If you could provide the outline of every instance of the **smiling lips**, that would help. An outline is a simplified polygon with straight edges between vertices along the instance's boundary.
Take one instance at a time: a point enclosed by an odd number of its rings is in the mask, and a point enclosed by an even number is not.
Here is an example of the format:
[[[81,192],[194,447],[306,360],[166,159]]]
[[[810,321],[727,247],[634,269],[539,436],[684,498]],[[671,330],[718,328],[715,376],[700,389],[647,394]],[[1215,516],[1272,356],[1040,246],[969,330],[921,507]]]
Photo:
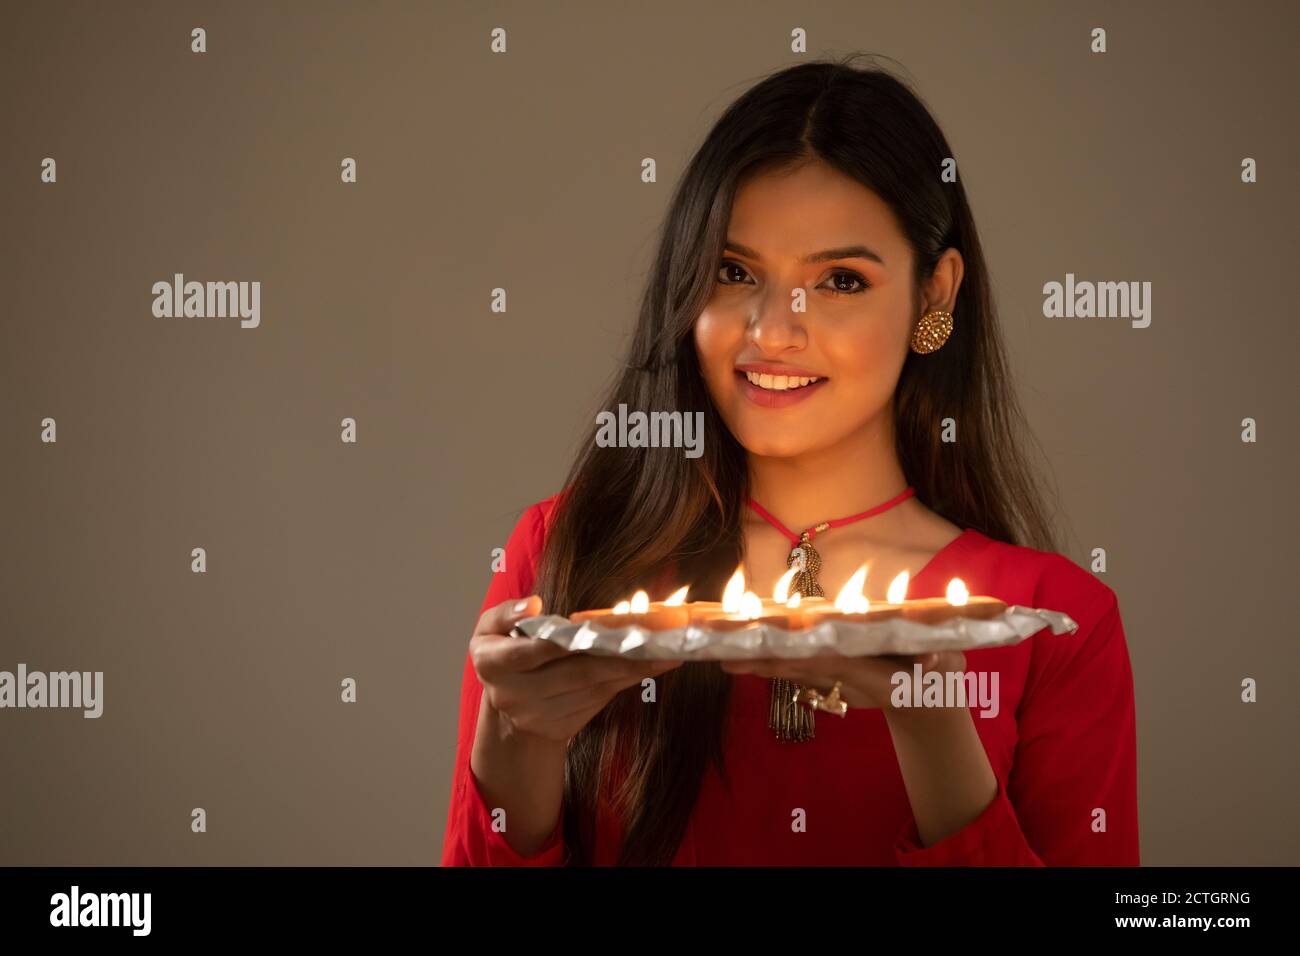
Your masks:
[[[750,371],[744,373],[750,383],[762,388],[780,391],[806,386],[820,380],[820,377],[814,376],[777,375]]]
[[[762,407],[785,407],[807,399],[825,383],[825,377],[812,374],[802,369],[753,364],[737,366],[736,373],[742,393],[751,401]]]

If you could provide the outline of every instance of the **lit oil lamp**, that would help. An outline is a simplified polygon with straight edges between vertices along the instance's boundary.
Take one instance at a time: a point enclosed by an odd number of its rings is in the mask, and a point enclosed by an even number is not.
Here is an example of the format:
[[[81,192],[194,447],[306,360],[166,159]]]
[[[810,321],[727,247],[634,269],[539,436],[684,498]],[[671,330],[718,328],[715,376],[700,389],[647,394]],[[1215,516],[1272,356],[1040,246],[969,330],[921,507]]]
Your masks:
[[[971,597],[961,578],[950,579],[945,598],[905,599],[910,577],[907,571],[900,572],[889,585],[885,604],[872,604],[863,592],[867,568],[864,564],[849,580],[841,590],[832,607],[810,610],[810,625],[821,620],[842,620],[869,623],[898,617],[919,623],[936,624],[958,617],[981,619],[996,617],[1007,609],[1005,603],[992,597]]]
[[[743,566],[737,569],[724,590],[724,600],[720,602],[701,601],[688,604],[692,622],[707,627],[714,621],[725,621],[721,629],[732,629],[754,623],[770,624],[788,630],[799,630],[812,625],[807,610],[822,605],[830,606],[823,598],[803,598],[797,593],[789,595],[789,587],[799,568],[791,568],[776,582],[773,597],[761,599],[745,590]]]
[[[945,597],[922,599],[906,602],[903,613],[906,619],[925,624],[938,624],[956,617],[975,619],[987,619],[999,616],[1008,609],[1004,601],[988,596],[971,596],[964,582],[959,578],[952,578],[948,584]]]
[[[739,567],[725,586],[721,603],[715,606],[710,602],[704,607],[705,601],[691,605],[690,617],[692,622],[712,630],[733,630],[747,627],[759,622],[764,614],[764,603],[756,594],[745,589],[743,569]]]
[[[613,608],[592,610],[572,614],[569,619],[575,623],[592,623],[611,628],[637,626],[650,630],[667,630],[684,627],[689,623],[691,613],[684,601],[689,587],[682,587],[663,602],[650,602],[647,592],[639,589],[631,599],[619,602]]]
[[[874,615],[874,609],[863,591],[868,566],[864,564],[852,575],[840,591],[833,603],[822,599],[816,604],[811,603],[816,599],[809,599],[808,603],[803,609],[806,627],[811,627],[823,621],[836,620],[848,620],[867,621],[869,615]]]
[[[772,599],[762,601],[762,613],[759,619],[760,623],[767,624],[789,631],[802,630],[811,625],[810,616],[799,593],[790,594],[789,589],[795,575],[799,571],[799,567],[792,567],[776,582]]]
[[[908,600],[906,594],[910,578],[907,571],[900,572],[889,585],[885,603],[872,603],[863,592],[868,567],[865,563],[851,576],[832,603],[823,597],[806,597],[788,592],[797,568],[791,568],[777,582],[771,599],[763,599],[745,588],[743,567],[738,568],[726,585],[721,602],[686,602],[689,586],[683,586],[662,602],[651,602],[646,591],[638,590],[632,597],[609,608],[584,611],[569,615],[574,624],[590,622],[611,628],[637,626],[653,631],[676,629],[692,624],[711,630],[726,631],[764,624],[790,631],[809,629],[824,621],[841,620],[869,623],[898,617],[932,626],[957,617],[985,619],[999,616],[1008,606],[997,598],[971,595],[961,578],[951,578],[943,598]]]

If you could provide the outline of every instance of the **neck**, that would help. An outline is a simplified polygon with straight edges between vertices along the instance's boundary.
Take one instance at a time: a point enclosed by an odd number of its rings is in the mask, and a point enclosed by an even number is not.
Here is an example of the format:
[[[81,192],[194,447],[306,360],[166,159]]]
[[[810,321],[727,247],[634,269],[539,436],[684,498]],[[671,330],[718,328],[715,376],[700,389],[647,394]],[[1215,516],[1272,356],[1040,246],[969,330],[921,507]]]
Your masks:
[[[821,522],[854,515],[892,499],[908,486],[895,450],[892,418],[885,414],[864,428],[835,445],[791,457],[768,457],[749,455],[750,492],[753,499],[796,534]],[[917,505],[913,497],[870,519],[875,525],[892,525]],[[747,509],[751,518],[759,518],[751,509]]]

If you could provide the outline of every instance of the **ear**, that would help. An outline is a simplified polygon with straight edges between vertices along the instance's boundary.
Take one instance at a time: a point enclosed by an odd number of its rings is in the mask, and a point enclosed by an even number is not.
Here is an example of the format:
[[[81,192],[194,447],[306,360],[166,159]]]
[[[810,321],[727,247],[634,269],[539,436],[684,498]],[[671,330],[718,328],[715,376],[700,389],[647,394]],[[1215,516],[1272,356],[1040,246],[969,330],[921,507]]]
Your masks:
[[[937,308],[952,313],[964,273],[964,261],[959,251],[950,247],[942,253],[925,285],[922,298],[923,302],[922,315]]]

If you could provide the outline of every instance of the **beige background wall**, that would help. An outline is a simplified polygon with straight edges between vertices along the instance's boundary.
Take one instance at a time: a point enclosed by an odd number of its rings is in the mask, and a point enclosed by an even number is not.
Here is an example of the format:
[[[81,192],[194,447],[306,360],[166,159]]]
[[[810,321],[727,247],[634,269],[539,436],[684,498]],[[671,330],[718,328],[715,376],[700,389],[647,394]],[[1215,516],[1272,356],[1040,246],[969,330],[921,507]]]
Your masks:
[[[1296,437],[1298,327],[1290,294],[1297,252],[1294,3],[875,4],[749,3],[7,3],[0,17],[0,259],[4,271],[0,359],[0,666],[105,671],[105,714],[95,721],[68,711],[0,711],[0,864],[425,864],[437,861],[446,814],[461,663],[498,547],[523,507],[557,490],[620,351],[671,186],[716,115],[762,74],[794,62],[789,31],[808,30],[810,57],[865,49],[900,60],[946,130],[976,210],[1024,403],[1059,486],[1073,560],[1105,546],[1131,646],[1137,684],[1143,862],[1154,864],[1300,863],[1297,820]],[[178,271],[195,280],[261,280],[261,327],[242,330],[234,319],[154,319],[150,286]],[[1151,281],[1153,322],[1044,319],[1041,287],[1070,273],[1081,279]],[[507,28],[509,53],[489,53],[489,30]],[[494,286],[509,288],[509,313],[488,311]],[[1109,52],[1089,53],[1089,30],[1106,27]],[[358,444],[338,441],[343,416],[358,419]],[[343,676],[360,682],[355,706],[338,701]],[[190,573],[190,549],[207,548],[209,573]],[[1238,701],[1244,676],[1259,680],[1259,703]],[[639,182],[643,156],[658,159],[659,183]],[[341,184],[339,162],[356,157],[360,182]],[[209,833],[189,832],[194,806],[209,811]],[[189,52],[192,27],[207,28],[208,53]],[[44,157],[58,160],[58,184],[38,181]],[[1239,181],[1245,156],[1258,160],[1259,183]],[[1240,421],[1258,420],[1259,442],[1241,443]],[[39,441],[44,417],[57,419],[57,445]]]

